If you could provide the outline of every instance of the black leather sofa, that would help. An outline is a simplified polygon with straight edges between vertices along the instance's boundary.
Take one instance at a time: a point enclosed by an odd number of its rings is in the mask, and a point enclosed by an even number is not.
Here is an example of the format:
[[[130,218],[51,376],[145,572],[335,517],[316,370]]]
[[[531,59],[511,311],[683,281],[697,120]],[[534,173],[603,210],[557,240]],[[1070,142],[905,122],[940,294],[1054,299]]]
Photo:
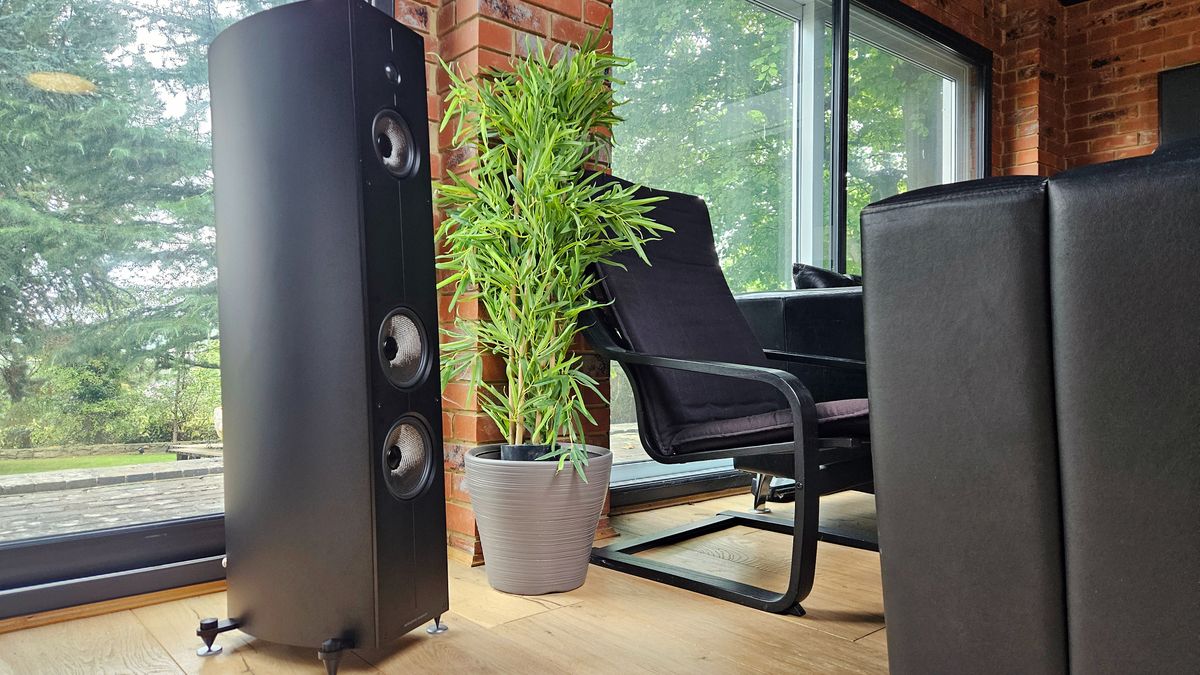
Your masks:
[[[1161,149],[1156,155],[1067,171],[1049,179],[1018,177],[977,181],[917,191],[876,203],[862,212],[868,369],[873,453],[890,663],[893,673],[1200,673],[1200,144]]]
[[[862,287],[790,290],[749,293],[736,296],[736,302],[763,349],[785,352],[814,354],[861,361],[865,359],[862,296]],[[867,397],[866,374],[856,371],[832,369],[804,363],[783,363],[783,367],[802,381],[816,402]]]

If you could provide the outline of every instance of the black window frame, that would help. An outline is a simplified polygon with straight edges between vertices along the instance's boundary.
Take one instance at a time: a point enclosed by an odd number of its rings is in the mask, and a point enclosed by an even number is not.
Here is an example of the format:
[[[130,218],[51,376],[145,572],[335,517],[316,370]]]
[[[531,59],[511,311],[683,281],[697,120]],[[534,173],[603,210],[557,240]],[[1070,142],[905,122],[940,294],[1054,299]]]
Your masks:
[[[980,132],[980,179],[992,176],[992,95],[994,56],[992,51],[930,17],[896,0],[831,0],[833,21],[832,116],[833,152],[831,158],[831,177],[834,182],[830,207],[831,213],[830,261],[836,271],[845,273],[847,266],[847,197],[848,135],[846,128],[848,111],[849,78],[850,4],[894,22],[945,47],[968,62],[979,74],[975,85],[977,91],[976,124]]]

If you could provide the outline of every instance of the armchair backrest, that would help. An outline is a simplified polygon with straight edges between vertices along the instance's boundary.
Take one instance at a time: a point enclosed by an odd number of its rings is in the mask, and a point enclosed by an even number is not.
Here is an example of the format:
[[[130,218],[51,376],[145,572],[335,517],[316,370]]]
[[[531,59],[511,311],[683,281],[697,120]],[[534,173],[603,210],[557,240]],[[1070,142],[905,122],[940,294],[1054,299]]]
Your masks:
[[[606,331],[622,347],[650,355],[761,366],[770,366],[728,287],[717,256],[707,205],[697,196],[642,187],[638,197],[661,196],[666,200],[656,203],[649,217],[675,230],[644,247],[651,264],[647,265],[633,252],[622,252],[612,259],[625,268],[605,265],[598,269],[600,296],[613,304],[599,316],[604,325],[595,328]],[[749,416],[787,407],[784,398],[768,387],[743,380],[632,365],[625,368],[634,389],[643,444],[652,456],[676,455],[673,439],[682,427],[695,423]],[[630,186],[630,182],[606,175],[599,180]]]

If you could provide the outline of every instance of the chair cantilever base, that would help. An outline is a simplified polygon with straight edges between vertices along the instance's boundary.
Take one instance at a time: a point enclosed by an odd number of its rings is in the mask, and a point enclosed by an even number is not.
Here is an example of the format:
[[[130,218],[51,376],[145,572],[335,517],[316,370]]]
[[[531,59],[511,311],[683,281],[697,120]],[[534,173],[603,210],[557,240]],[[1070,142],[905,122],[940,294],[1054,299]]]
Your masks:
[[[792,520],[774,517],[758,513],[744,513],[733,511],[722,511],[713,517],[648,535],[629,539],[600,548],[593,548],[590,562],[603,567],[765,611],[803,616],[805,612],[800,603],[804,600],[796,588],[780,593],[691,569],[637,556],[640,552],[677,543],[737,526],[744,526],[794,536],[795,526]],[[859,539],[836,531],[818,531],[818,540],[869,550],[878,551],[877,543]]]

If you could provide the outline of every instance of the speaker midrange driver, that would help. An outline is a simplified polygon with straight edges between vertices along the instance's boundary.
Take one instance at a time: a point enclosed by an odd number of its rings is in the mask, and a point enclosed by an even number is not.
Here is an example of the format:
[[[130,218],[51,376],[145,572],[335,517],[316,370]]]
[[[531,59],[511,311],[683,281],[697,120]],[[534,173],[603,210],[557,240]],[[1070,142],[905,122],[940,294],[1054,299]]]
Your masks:
[[[384,109],[377,114],[372,125],[372,135],[377,156],[387,171],[393,176],[399,179],[405,179],[415,174],[419,166],[419,156],[414,144],[412,133],[408,125],[400,114],[390,109]]]
[[[420,383],[426,374],[428,363],[426,345],[423,326],[413,311],[404,307],[392,311],[384,320],[381,326],[378,338],[379,357],[384,374],[392,384],[402,389],[410,388]]]
[[[381,455],[383,473],[389,492],[398,499],[412,499],[421,493],[428,483],[431,465],[432,446],[428,432],[419,419],[412,415],[406,415],[397,421],[386,436]]]

